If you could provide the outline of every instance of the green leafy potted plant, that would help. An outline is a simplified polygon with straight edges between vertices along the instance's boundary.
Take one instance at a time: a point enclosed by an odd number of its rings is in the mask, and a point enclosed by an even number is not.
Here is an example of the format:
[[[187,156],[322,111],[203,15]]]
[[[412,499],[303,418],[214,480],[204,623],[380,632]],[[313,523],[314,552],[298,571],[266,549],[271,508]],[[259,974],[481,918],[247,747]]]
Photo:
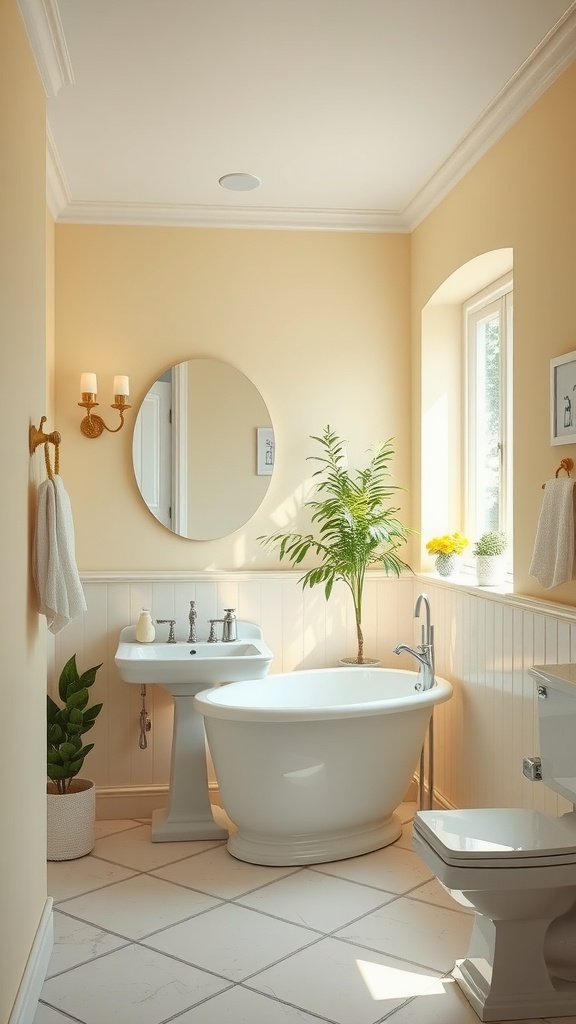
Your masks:
[[[310,552],[319,558],[320,564],[306,571],[299,581],[304,588],[323,584],[326,600],[330,598],[335,581],[343,581],[351,592],[354,610],[357,638],[357,656],[349,662],[365,665],[362,620],[363,593],[366,573],[370,566],[382,566],[385,571],[398,577],[403,569],[411,569],[396,553],[407,540],[410,532],[397,517],[398,509],[388,504],[394,493],[401,489],[389,482],[389,465],[394,453],[391,439],[373,446],[368,464],[364,469],[352,471],[347,468],[345,458],[345,442],[327,425],[321,436],[312,435],[312,439],[320,444],[323,454],[308,458],[321,464],[313,476],[318,478],[314,496],[303,505],[312,510],[311,522],[317,526],[317,535],[280,531],[258,538],[263,544],[279,549],[279,557],[298,567]]]
[[[90,689],[101,665],[92,667],[80,675],[77,670],[76,655],[72,655],[60,674],[58,688],[61,706],[47,694],[47,742],[48,860],[67,860],[86,855],[94,847],[95,789],[93,781],[78,778],[86,756],[95,744],[83,745],[82,736],[92,728],[102,708],[102,702],[88,707]]]
[[[507,547],[507,539],[505,533],[494,531],[487,531],[479,538],[474,547],[473,554],[477,558],[476,569],[479,586],[496,586],[502,584],[506,569],[504,557],[504,553]]]

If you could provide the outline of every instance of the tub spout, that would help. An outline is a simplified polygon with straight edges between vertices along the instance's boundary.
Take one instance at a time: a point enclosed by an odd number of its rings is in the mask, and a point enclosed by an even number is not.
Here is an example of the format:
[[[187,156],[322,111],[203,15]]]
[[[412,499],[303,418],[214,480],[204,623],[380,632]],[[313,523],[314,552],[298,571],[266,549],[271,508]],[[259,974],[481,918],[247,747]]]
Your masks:
[[[404,651],[412,655],[419,663],[419,680],[416,685],[416,689],[424,691],[430,689],[434,684],[433,649],[430,645],[422,644],[415,649],[405,644],[400,644],[394,649],[394,653],[398,655]]]

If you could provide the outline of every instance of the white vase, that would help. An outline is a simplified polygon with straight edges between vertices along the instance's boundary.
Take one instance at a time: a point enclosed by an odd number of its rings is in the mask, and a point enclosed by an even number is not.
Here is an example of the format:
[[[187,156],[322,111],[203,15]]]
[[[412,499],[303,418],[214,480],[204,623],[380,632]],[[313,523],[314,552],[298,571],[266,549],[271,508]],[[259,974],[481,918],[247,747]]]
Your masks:
[[[476,573],[479,586],[499,586],[504,582],[506,567],[504,555],[479,555],[476,559]]]
[[[444,577],[448,577],[456,573],[459,563],[459,556],[455,553],[441,553],[437,555],[435,562],[435,567],[438,574]]]
[[[48,783],[47,794],[47,860],[52,861],[70,860],[84,856],[91,852],[95,844],[95,785],[91,780],[75,778],[72,782],[70,790],[64,794],[59,794],[54,783]]]

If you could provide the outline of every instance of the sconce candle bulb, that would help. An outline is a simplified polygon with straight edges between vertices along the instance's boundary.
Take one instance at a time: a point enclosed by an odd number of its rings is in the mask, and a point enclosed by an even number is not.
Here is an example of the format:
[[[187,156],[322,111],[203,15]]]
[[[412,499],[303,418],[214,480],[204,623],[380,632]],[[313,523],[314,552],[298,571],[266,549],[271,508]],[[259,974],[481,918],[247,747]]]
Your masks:
[[[120,423],[117,428],[111,428],[106,425],[101,417],[92,413],[92,409],[99,404],[96,402],[97,390],[97,378],[95,373],[82,373],[80,385],[82,400],[79,405],[87,410],[87,414],[81,422],[80,428],[83,435],[92,439],[100,436],[106,430],[113,433],[119,431],[124,424],[124,412],[131,406],[125,401],[129,394],[129,376],[121,375],[115,376],[113,385],[114,395],[114,401],[111,407],[119,411]]]
[[[85,373],[87,372],[81,374],[81,381],[80,388],[83,399],[85,394],[97,395],[97,377],[95,373]]]
[[[114,377],[113,392],[115,396],[120,396],[127,397],[129,394],[129,380],[128,376],[122,375],[118,375]]]

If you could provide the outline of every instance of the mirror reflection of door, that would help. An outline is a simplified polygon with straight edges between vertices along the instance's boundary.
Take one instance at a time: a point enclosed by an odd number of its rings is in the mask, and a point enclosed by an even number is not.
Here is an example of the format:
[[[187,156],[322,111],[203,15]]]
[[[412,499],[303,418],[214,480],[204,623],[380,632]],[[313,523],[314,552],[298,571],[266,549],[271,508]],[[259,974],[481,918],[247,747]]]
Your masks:
[[[145,397],[135,424],[133,439],[133,463],[137,484],[144,500],[155,517],[165,526],[172,528],[172,475],[171,471],[172,455],[172,435],[171,426],[172,386],[169,373],[154,383]]]
[[[188,360],[173,367],[152,385],[136,417],[133,450],[135,476],[144,501],[158,520],[178,535],[198,540],[216,539],[239,530],[253,515],[263,500],[270,482],[270,468],[264,476],[258,464],[258,432],[273,427],[266,405],[253,383],[232,365],[218,360],[200,358]],[[166,385],[171,414],[165,417],[163,391],[159,385]],[[165,442],[162,435],[162,427],[168,421],[170,438]]]

